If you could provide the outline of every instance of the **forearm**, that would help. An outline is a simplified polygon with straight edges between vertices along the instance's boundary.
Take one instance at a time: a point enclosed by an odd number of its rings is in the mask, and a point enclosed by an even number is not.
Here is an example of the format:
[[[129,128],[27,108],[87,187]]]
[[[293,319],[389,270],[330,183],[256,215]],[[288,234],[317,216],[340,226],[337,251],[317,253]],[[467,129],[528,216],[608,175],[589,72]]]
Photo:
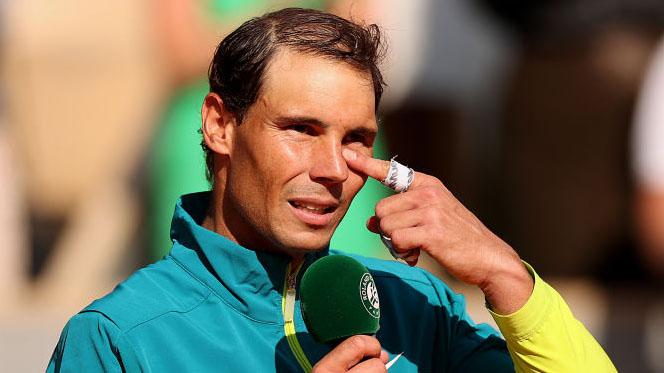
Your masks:
[[[501,315],[489,309],[505,339],[517,372],[616,372],[615,368],[606,354],[594,338],[580,322],[576,320],[565,302],[560,295],[540,278],[530,267],[529,269],[535,284],[531,295],[525,305],[515,312],[508,315]]]

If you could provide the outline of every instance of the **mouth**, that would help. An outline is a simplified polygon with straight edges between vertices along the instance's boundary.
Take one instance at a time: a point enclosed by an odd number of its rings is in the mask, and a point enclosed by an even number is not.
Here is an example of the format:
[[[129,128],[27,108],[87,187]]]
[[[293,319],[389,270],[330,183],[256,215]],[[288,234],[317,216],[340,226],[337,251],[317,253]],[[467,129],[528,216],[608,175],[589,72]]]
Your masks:
[[[289,201],[290,205],[296,209],[315,214],[321,215],[333,212],[336,208],[336,206],[328,206],[307,202],[290,200],[292,201]]]
[[[329,224],[338,206],[338,203],[324,201],[301,199],[294,200],[288,200],[289,204],[294,215],[307,225],[317,227],[322,227]]]

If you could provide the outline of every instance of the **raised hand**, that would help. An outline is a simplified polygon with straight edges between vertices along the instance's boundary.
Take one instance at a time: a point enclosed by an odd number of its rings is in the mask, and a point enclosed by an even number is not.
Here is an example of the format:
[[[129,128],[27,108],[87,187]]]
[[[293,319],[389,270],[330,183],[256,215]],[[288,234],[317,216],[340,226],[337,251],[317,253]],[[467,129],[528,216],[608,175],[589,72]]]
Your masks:
[[[455,198],[439,179],[416,171],[413,180],[407,192],[393,195],[383,199],[376,204],[374,217],[369,218],[367,226],[373,233],[379,233],[379,229],[391,238],[395,251],[403,255],[409,264],[414,265],[417,261],[420,250],[424,250],[450,273],[463,282],[481,287],[493,309],[500,313],[510,313],[519,309],[527,300],[532,292],[533,280],[521,262],[519,256],[512,248],[493,233]],[[353,171],[380,181],[388,175],[389,161],[375,159],[345,148],[343,153],[349,168]]]

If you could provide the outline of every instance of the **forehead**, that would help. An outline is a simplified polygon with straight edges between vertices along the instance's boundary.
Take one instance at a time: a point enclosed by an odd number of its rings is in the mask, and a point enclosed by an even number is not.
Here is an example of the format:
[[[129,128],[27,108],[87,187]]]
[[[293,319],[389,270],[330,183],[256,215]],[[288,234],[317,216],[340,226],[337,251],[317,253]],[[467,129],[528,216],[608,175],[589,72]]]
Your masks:
[[[332,121],[342,123],[361,125],[375,124],[375,96],[370,73],[358,70],[346,63],[323,57],[289,51],[283,48],[276,53],[266,70],[258,101],[283,115],[305,114],[319,117],[323,121]]]

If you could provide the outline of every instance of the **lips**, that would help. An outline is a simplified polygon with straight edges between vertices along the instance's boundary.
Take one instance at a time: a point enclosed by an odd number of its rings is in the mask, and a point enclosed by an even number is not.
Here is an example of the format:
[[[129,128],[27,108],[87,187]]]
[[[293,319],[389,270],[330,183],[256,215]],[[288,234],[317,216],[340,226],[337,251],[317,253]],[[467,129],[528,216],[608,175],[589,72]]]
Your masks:
[[[312,226],[325,226],[330,222],[334,212],[339,204],[335,202],[309,199],[294,199],[288,201],[292,211],[296,217],[297,217],[303,222]]]
[[[328,206],[310,203],[298,201],[288,201],[294,208],[313,213],[318,214],[323,214],[328,213],[333,211],[334,207],[332,206]]]

